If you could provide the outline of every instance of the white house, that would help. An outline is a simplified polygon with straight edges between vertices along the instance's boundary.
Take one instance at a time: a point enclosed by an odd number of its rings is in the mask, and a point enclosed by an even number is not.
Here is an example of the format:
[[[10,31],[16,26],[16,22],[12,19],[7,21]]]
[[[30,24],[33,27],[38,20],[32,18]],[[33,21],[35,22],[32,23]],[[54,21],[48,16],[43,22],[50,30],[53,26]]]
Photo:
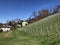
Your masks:
[[[0,29],[4,31],[2,32],[10,31],[10,28],[6,27],[7,28],[2,28]]]
[[[0,29],[0,31],[7,32],[5,31],[10,31],[11,30],[11,26],[7,25],[3,25]]]

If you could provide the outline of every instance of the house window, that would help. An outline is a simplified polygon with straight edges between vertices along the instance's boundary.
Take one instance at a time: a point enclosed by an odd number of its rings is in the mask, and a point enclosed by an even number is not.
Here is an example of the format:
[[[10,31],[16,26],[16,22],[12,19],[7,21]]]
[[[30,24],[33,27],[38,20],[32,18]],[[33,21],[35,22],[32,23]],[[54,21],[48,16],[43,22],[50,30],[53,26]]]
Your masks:
[[[27,26],[29,24],[24,24]]]

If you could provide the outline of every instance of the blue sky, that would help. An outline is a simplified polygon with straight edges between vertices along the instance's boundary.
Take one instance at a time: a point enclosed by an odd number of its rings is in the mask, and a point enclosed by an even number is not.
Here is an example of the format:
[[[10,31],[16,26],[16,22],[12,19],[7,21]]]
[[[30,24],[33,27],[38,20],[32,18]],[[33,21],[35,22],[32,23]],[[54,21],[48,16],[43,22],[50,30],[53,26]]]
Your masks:
[[[0,22],[4,22],[3,23],[7,21],[7,20],[11,20],[17,18],[23,19],[23,20],[27,19],[30,15],[32,15],[33,10],[34,11],[38,11],[42,9],[53,9],[55,6],[60,4],[60,0],[0,0]]]

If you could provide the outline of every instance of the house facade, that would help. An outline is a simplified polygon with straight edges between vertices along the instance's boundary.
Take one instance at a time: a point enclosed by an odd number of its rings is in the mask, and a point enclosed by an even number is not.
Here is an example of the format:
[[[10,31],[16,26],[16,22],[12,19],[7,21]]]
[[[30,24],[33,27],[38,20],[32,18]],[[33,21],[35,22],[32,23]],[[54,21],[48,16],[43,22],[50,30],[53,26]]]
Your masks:
[[[11,26],[5,24],[4,23],[0,29],[0,32],[4,32],[9,31],[11,30]]]
[[[28,24],[28,22],[22,22],[22,27],[25,26],[29,25]]]
[[[6,27],[4,28],[2,28],[0,29],[4,31],[2,32],[10,31],[10,28]]]

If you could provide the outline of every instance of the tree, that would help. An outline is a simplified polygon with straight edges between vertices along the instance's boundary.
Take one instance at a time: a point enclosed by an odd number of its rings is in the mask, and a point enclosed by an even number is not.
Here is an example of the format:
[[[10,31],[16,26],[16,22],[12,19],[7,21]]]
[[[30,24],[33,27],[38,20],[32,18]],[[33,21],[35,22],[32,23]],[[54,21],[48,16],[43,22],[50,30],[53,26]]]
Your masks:
[[[57,5],[58,9],[58,13],[60,13],[60,5]]]
[[[49,10],[44,9],[40,11],[39,10],[38,15],[42,18],[49,16],[50,13]]]
[[[53,10],[53,14],[58,13],[60,12],[60,5],[57,5]]]
[[[55,7],[53,10],[53,14],[58,13],[58,8]]]
[[[33,10],[32,15],[35,19],[37,16],[37,12],[35,11],[34,12]]]
[[[3,25],[2,22],[1,24],[0,22],[0,29]]]
[[[16,23],[12,20],[7,23],[7,24],[11,26],[12,26],[13,29],[16,29],[17,27],[17,23]]]

